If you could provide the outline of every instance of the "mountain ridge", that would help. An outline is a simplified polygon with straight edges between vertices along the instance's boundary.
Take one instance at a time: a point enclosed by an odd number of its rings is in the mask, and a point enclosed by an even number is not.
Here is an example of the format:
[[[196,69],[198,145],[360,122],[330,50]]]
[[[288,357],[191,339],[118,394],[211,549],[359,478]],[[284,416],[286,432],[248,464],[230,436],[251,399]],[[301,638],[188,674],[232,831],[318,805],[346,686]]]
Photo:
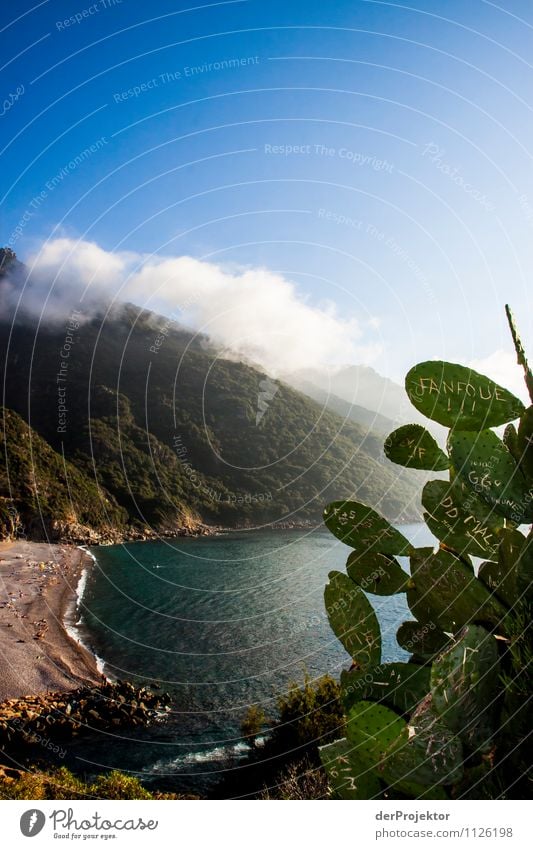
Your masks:
[[[355,497],[377,508],[395,522],[419,518],[418,493],[413,474],[395,467],[384,458],[381,435],[332,413],[282,381],[276,381],[250,364],[223,358],[207,340],[165,318],[130,304],[114,308],[109,315],[92,316],[66,314],[63,322],[39,326],[25,317],[13,322],[0,322],[0,339],[5,379],[4,405],[18,414],[48,445],[105,493],[128,515],[124,525],[136,533],[148,527],[159,533],[176,533],[182,528],[185,516],[189,524],[235,527],[279,523],[320,522],[324,504],[336,498]]]

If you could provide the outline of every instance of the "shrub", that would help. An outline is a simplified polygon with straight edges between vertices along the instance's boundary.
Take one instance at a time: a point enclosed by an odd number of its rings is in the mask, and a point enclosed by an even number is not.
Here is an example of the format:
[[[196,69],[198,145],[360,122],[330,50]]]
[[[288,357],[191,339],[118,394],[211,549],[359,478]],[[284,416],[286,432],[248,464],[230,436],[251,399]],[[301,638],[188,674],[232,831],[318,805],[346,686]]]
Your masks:
[[[305,758],[291,763],[279,773],[273,785],[262,792],[260,798],[266,800],[310,800],[327,798],[328,792],[328,786],[325,772],[308,758]]]
[[[287,693],[278,698],[279,720],[274,728],[272,736],[274,745],[282,751],[287,751],[316,746],[334,739],[343,728],[344,720],[342,706],[340,700],[340,689],[338,684],[330,675],[325,675],[314,681],[306,674],[303,686],[294,682],[290,685]]]
[[[48,772],[33,770],[25,771],[12,770],[8,768],[0,769],[0,799],[21,799],[34,800],[49,799],[56,800],[101,799],[126,800],[173,799],[184,798],[174,794],[150,793],[135,777],[116,771],[97,776],[93,781],[85,782],[75,776],[65,767]],[[192,796],[186,798],[196,798]]]
[[[247,738],[249,743],[252,747],[256,745],[256,739],[261,732],[267,725],[267,719],[263,710],[257,705],[250,705],[246,714],[241,723],[241,733],[243,737]]]

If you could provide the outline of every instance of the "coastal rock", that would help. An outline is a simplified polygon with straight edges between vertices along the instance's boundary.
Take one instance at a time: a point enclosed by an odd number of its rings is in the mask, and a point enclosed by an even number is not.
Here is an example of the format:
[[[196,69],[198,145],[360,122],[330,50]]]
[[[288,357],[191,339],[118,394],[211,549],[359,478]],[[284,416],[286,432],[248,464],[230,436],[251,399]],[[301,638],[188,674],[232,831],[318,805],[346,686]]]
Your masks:
[[[97,529],[79,523],[75,521],[54,520],[49,523],[46,541],[69,544],[84,545],[112,545],[132,541],[153,541],[165,538],[172,538],[216,535],[225,529],[219,526],[207,525],[192,517],[183,517],[179,524],[166,523],[154,528],[145,527],[141,529],[130,526],[108,526],[102,529]],[[34,538],[41,539],[42,534]]]
[[[145,687],[138,688],[129,682],[122,681],[112,682],[107,680],[99,686],[81,689],[65,693],[54,693],[8,700],[0,704],[0,747],[14,754],[28,747],[68,739],[74,734],[119,728],[145,726],[164,715],[169,710],[170,696],[165,693],[155,693]]]

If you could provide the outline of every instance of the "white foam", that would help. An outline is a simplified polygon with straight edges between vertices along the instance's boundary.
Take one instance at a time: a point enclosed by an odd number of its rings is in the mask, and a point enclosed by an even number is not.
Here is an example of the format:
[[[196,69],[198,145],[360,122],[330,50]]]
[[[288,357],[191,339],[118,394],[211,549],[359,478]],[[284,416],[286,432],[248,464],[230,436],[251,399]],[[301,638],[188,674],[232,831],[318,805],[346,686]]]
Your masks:
[[[88,577],[88,569],[84,568],[81,573],[76,590],[76,608],[79,609],[86,588]]]
[[[183,766],[215,762],[222,762],[229,761],[235,758],[241,759],[248,755],[251,750],[250,745],[244,741],[240,741],[232,746],[221,746],[211,749],[188,753],[169,760],[160,760],[150,767],[146,767],[144,772],[149,773],[156,773],[171,774]],[[255,744],[261,746],[265,743],[266,737],[258,737]]]
[[[76,589],[76,596],[72,604],[71,609],[66,614],[64,618],[64,626],[68,635],[83,648],[93,655],[98,672],[104,676],[105,661],[97,655],[93,648],[84,641],[80,629],[83,624],[83,617],[80,613],[81,605],[86,588],[89,574],[88,567],[82,569]],[[96,557],[82,545],[77,547],[91,558],[96,563]]]
[[[96,563],[97,562],[97,558],[96,557],[86,546],[80,545],[81,546],[77,546],[79,550],[81,550]]]

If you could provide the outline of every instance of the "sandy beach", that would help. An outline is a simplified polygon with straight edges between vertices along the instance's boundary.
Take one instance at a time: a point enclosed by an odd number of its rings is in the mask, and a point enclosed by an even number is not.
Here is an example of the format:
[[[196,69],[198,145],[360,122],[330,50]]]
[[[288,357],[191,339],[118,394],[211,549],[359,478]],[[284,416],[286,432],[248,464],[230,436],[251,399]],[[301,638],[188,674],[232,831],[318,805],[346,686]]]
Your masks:
[[[83,551],[72,545],[36,543],[18,540],[0,543],[0,700],[51,691],[66,691],[80,686],[101,683],[102,679],[92,655],[69,636],[64,624],[65,615],[74,610],[78,582],[83,569],[93,562]]]

